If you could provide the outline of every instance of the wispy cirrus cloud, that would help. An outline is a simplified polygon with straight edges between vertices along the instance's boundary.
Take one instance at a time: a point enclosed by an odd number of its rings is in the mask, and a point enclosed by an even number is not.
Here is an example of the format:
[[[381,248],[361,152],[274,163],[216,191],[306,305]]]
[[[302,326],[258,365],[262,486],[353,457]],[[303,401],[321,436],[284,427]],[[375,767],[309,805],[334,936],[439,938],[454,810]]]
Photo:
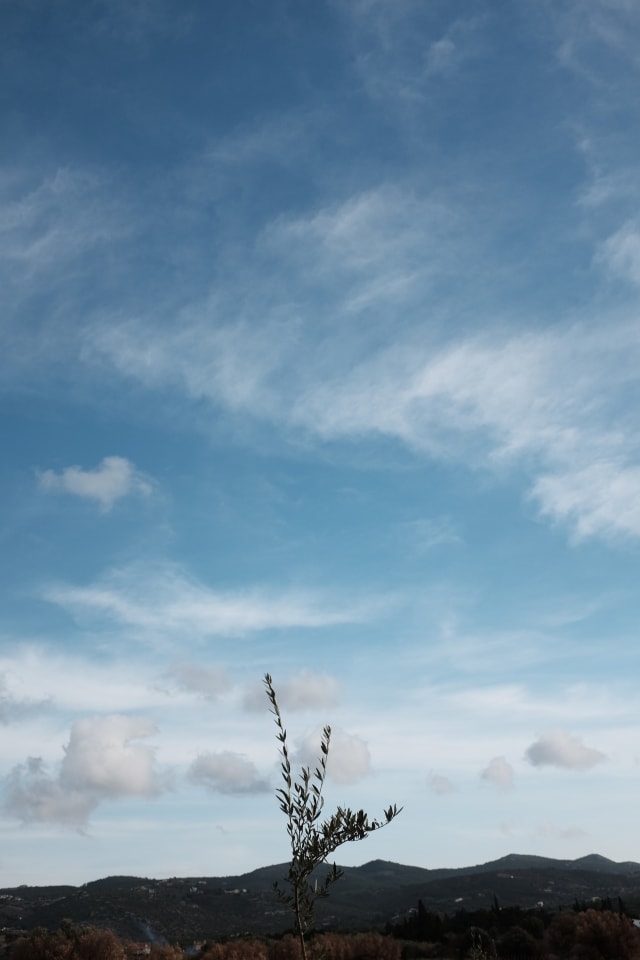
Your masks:
[[[576,71],[581,78],[587,78],[595,88],[604,91],[618,86],[622,75],[630,68],[637,70],[637,53],[636,42],[640,26],[640,18],[637,7],[626,0],[596,0],[587,6],[573,0],[550,8],[550,21],[556,28],[559,40],[557,55],[561,64]]]
[[[390,3],[385,0],[362,0],[362,2],[336,5],[350,23],[354,66],[371,99],[393,102],[396,107],[423,103],[428,96],[430,83],[435,79],[449,78],[484,47],[479,37],[483,23],[481,17],[457,18],[443,31],[436,9],[409,2]]]
[[[44,593],[46,599],[68,610],[81,621],[126,625],[139,631],[157,637],[178,633],[195,638],[213,636],[238,636],[274,628],[318,628],[330,625],[365,622],[380,610],[380,601],[344,601],[318,591],[298,589],[249,588],[221,591],[188,577],[179,568],[157,566],[153,572],[130,568],[115,571],[96,583],[86,586],[58,584],[49,586]]]
[[[324,441],[386,436],[400,441],[422,455],[499,473],[516,467],[530,474],[530,498],[539,504],[541,513],[569,526],[577,536],[640,535],[640,518],[633,506],[640,487],[640,425],[627,418],[617,421],[617,407],[637,379],[629,365],[638,357],[638,344],[624,327],[605,340],[587,329],[467,340],[426,348],[417,344],[384,348],[367,356],[352,370],[336,370],[330,382],[321,380],[322,369],[307,369],[302,360],[292,384],[297,400],[293,405],[288,390],[274,387],[273,375],[288,368],[291,357],[278,356],[268,349],[266,358],[248,328],[225,334],[226,361],[211,340],[208,345],[198,329],[155,341],[153,361],[139,375],[156,388],[181,378],[192,397],[205,396],[212,402],[297,428]],[[137,343],[143,331],[121,331],[122,341],[112,358],[123,371],[136,376]],[[617,381],[609,380],[607,371],[617,369]],[[565,376],[569,363],[577,375]],[[215,358],[213,371],[207,357]],[[240,350],[240,340],[250,338]]]
[[[636,221],[627,221],[623,225],[600,244],[596,257],[597,262],[601,263],[617,276],[627,280],[635,286],[640,286],[640,229]]]
[[[6,185],[11,186],[10,199],[4,200],[0,191],[0,208],[2,212],[0,231],[0,247],[5,263],[12,263],[14,281],[16,269],[19,276],[40,276],[63,263],[83,255],[100,244],[110,242],[126,233],[124,223],[114,216],[114,205],[110,210],[106,202],[106,182],[97,173],[78,168],[61,168],[30,182],[15,175]]]
[[[536,330],[489,324],[482,334],[471,333],[463,324],[455,338],[447,335],[437,318],[425,326],[418,304],[432,303],[437,285],[456,273],[467,242],[455,206],[396,186],[383,186],[299,217],[281,217],[263,230],[251,268],[255,281],[249,294],[221,284],[210,300],[184,310],[179,328],[150,327],[143,319],[92,326],[84,346],[84,360],[113,369],[148,390],[173,392],[231,413],[275,425],[289,438],[319,443],[375,441],[384,438],[400,443],[415,454],[503,478],[514,472],[524,480],[524,499],[538,508],[541,516],[566,527],[574,538],[640,536],[640,521],[632,506],[640,487],[640,421],[629,413],[627,398],[638,388],[640,348],[632,326],[621,317],[604,329],[595,321]],[[407,317],[390,339],[385,304]],[[317,299],[330,275],[330,310],[319,311]],[[287,301],[271,281],[283,270],[287,272]],[[367,312],[366,327],[357,319]]]

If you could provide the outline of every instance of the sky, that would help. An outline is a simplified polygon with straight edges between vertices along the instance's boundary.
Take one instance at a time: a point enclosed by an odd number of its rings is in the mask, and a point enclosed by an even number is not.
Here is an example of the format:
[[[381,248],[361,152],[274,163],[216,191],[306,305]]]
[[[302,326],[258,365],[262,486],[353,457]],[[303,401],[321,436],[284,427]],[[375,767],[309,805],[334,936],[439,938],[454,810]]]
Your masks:
[[[631,0],[219,0],[0,0],[0,512],[0,886],[86,882],[105,876],[232,876],[289,858],[285,823],[273,793],[281,783],[276,731],[262,684],[266,672],[273,677],[295,764],[315,763],[323,724],[332,725],[325,811],[344,804],[378,817],[393,802],[404,809],[392,825],[335,855],[343,866],[381,859],[433,868],[482,863],[513,852],[572,859],[594,852],[618,861],[640,859],[637,817],[640,776],[639,670],[640,444],[640,7]]]

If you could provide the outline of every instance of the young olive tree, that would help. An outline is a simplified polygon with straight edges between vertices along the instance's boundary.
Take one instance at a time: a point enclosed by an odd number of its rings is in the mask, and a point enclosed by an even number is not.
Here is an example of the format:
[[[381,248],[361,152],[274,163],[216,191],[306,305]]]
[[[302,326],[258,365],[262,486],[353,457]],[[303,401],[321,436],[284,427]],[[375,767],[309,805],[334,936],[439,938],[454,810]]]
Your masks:
[[[328,896],[329,887],[342,876],[342,872],[334,863],[322,881],[312,878],[313,871],[324,863],[344,843],[361,840],[391,822],[402,810],[393,805],[384,811],[384,818],[372,821],[363,809],[355,812],[348,808],[339,806],[333,814],[324,820],[320,820],[324,804],[323,791],[330,745],[331,731],[330,725],[323,728],[320,745],[320,755],[313,773],[310,767],[303,766],[295,779],[292,774],[286,731],[271,676],[266,673],[264,680],[267,695],[276,724],[281,758],[281,774],[285,785],[275,791],[280,807],[286,818],[291,854],[285,890],[276,882],[273,887],[280,901],[292,910],[295,920],[295,929],[300,945],[303,960],[307,960],[305,935],[313,924],[315,900]]]

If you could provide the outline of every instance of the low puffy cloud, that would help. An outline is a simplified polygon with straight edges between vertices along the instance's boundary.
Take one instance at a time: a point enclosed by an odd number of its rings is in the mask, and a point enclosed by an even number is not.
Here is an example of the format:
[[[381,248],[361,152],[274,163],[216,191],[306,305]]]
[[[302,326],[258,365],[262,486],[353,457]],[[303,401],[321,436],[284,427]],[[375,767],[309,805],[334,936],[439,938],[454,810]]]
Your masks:
[[[367,743],[361,738],[341,730],[332,730],[327,765],[327,777],[339,784],[347,785],[355,783],[367,776],[371,773],[371,759]],[[322,732],[317,730],[302,741],[295,755],[296,762],[315,769],[321,754],[320,747]]]
[[[536,829],[535,835],[540,837],[564,840],[571,840],[580,839],[588,836],[588,833],[583,829],[577,826],[560,827],[548,821]]]
[[[100,798],[92,792],[75,789],[63,783],[61,779],[50,775],[41,758],[29,757],[25,763],[17,765],[6,779],[4,786],[4,811],[26,823],[39,822],[55,822],[70,827],[80,828],[85,826],[91,813],[98,806]]]
[[[163,787],[155,767],[154,749],[134,742],[152,735],[156,732],[155,724],[148,718],[113,715],[105,717],[91,717],[78,720],[72,725],[69,742],[64,749],[64,756],[57,775],[50,774],[40,758],[31,758],[15,767],[5,782],[4,810],[24,822],[58,822],[68,826],[84,827],[92,811],[104,800],[114,800],[121,797],[152,797],[160,793]]]
[[[578,771],[590,769],[596,765],[609,759],[605,754],[597,750],[586,746],[580,738],[572,736],[565,731],[559,730],[545,734],[532,743],[525,752],[525,759],[534,766],[551,766]]]
[[[188,772],[188,778],[194,784],[206,787],[214,792],[236,795],[262,793],[270,789],[268,782],[260,776],[255,764],[243,755],[230,751],[223,751],[200,754],[192,764]]]
[[[302,670],[288,680],[276,685],[276,692],[279,706],[284,710],[293,712],[336,705],[339,698],[340,686],[338,680],[326,673],[315,673],[309,670]],[[245,707],[250,710],[264,710],[268,705],[264,684],[256,684],[247,691],[244,701]]]
[[[170,680],[179,688],[187,692],[194,693],[209,701],[214,701],[230,688],[231,684],[226,670],[221,666],[206,667],[200,664],[181,662],[174,665],[164,673],[164,677]]]
[[[108,717],[85,718],[74,723],[62,766],[61,779],[64,783],[97,791],[102,797],[135,796],[152,796],[160,792],[154,768],[154,753],[152,749],[133,742],[151,736],[157,732],[156,724],[148,718],[113,715]]]
[[[456,791],[456,786],[449,778],[433,771],[430,771],[427,777],[427,784],[431,792],[439,796],[443,796]]]
[[[94,470],[86,470],[76,465],[65,468],[59,473],[49,469],[38,473],[38,481],[42,490],[49,493],[64,493],[95,501],[99,504],[102,511],[108,512],[118,500],[133,494],[150,495],[152,488],[150,482],[125,458],[117,456],[107,456]]]
[[[502,790],[510,790],[513,786],[513,781],[514,773],[513,769],[504,756],[499,756],[492,759],[480,775],[483,780],[492,784]]]

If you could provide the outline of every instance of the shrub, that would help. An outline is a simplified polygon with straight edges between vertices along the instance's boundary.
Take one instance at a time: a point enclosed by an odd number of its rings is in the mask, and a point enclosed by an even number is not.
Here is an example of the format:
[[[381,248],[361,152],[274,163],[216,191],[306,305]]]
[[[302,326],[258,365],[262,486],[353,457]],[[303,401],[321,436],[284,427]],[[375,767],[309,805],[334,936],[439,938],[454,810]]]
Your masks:
[[[269,954],[264,943],[258,940],[251,939],[249,940],[235,940],[222,944],[213,944],[207,947],[201,955],[202,960],[269,960]]]
[[[564,912],[557,915],[550,924],[545,937],[545,943],[549,960],[640,960],[640,935],[629,918],[616,913],[590,909],[583,912]]]
[[[11,955],[14,960],[87,960],[126,960],[126,953],[123,945],[111,931],[90,927],[76,927],[68,921],[63,921],[59,929],[53,932],[37,928],[27,937],[19,939],[14,946]]]

